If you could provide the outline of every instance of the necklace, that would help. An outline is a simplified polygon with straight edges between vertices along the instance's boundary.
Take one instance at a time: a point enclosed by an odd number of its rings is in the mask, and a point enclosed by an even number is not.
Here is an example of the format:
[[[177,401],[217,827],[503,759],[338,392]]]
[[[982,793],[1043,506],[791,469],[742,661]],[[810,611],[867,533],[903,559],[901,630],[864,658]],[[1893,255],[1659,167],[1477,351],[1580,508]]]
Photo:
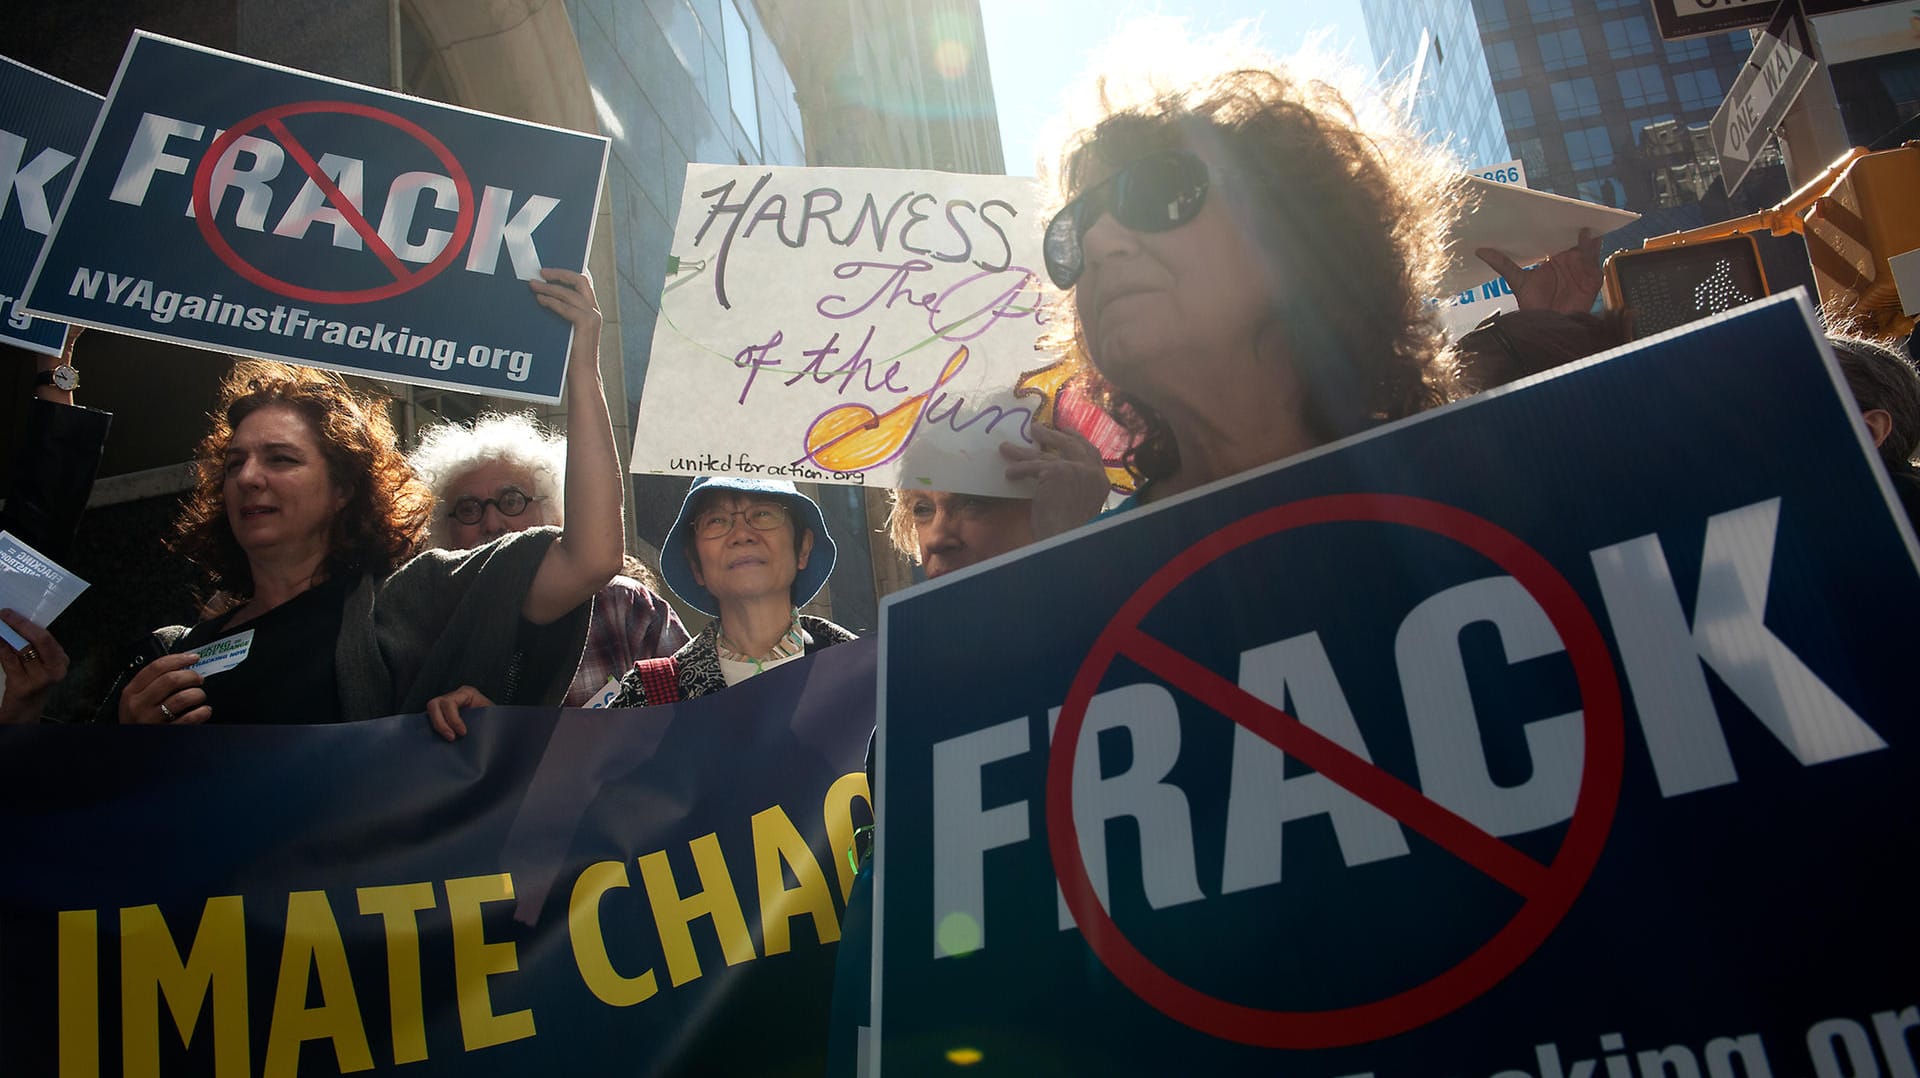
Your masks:
[[[757,674],[764,672],[764,663],[777,662],[797,656],[804,652],[806,639],[799,622],[797,609],[786,633],[766,655],[756,657],[746,654],[728,640],[723,629],[716,633],[716,650],[721,658],[740,663],[750,664]]]

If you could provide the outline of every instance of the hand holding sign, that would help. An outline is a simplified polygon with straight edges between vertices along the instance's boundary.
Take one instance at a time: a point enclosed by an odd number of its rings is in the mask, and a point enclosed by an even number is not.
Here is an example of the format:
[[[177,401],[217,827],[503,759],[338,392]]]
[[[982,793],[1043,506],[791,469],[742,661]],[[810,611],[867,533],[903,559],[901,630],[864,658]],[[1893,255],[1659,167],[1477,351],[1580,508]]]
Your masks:
[[[1532,267],[1523,267],[1502,251],[1488,247],[1479,248],[1474,253],[1505,280],[1523,310],[1541,309],[1567,313],[1589,312],[1601,288],[1600,237],[1589,228],[1581,227],[1576,243]]]
[[[622,520],[622,491],[618,461],[598,365],[602,318],[589,274],[548,267],[528,283],[540,305],[573,324],[565,389],[569,417],[566,478],[561,509],[562,535],[547,551],[522,606],[522,615],[536,625],[551,624],[568,614],[609,582],[619,570],[624,547]]]
[[[1087,438],[1071,430],[1063,431],[1039,423],[1030,428],[1036,445],[1030,447],[1011,442],[1002,443],[1000,452],[1009,462],[1005,475],[1010,482],[1033,480],[1032,525],[1035,540],[1056,536],[1087,522],[1100,512],[1112,488],[1098,449]]]

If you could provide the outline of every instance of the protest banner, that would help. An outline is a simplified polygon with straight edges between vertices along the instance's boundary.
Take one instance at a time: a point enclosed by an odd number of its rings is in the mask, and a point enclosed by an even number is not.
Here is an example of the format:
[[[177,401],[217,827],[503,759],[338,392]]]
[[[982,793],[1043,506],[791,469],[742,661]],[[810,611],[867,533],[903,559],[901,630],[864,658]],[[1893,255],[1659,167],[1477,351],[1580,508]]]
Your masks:
[[[52,355],[62,353],[66,324],[32,316],[18,302],[40,249],[53,227],[53,212],[73,175],[72,164],[79,158],[99,112],[100,96],[0,55],[0,316],[0,342]]]
[[[174,342],[425,385],[534,400],[559,400],[571,334],[568,321],[537,306],[526,283],[543,267],[584,269],[608,145],[604,138],[465,110],[292,70],[141,32],[129,46],[28,288],[26,304],[35,313]]]
[[[873,1063],[886,1073],[928,1073],[964,1059],[970,1074],[1284,1074],[1298,1078],[1828,1078],[1912,1074],[1920,1024],[1920,929],[1911,913],[1920,805],[1907,791],[1916,763],[1909,623],[1920,602],[1920,551],[1800,292],[1199,490],[892,597],[883,610]]]
[[[1439,288],[1442,296],[1480,288],[1488,278],[1489,268],[1473,254],[1486,246],[1503,252],[1523,266],[1534,264],[1574,243],[1583,227],[1600,236],[1638,220],[1640,214],[1525,187],[1523,178],[1518,182],[1494,180],[1475,173],[1467,176],[1465,194],[1474,209],[1458,223],[1450,240],[1450,261]]]
[[[691,164],[636,424],[632,470],[676,474],[725,474],[879,486],[906,485],[989,494],[1027,493],[1005,481],[999,444],[1032,440],[1027,429],[1047,399],[1044,390],[1015,394],[1022,376],[1048,365],[1033,347],[1046,316],[1040,285],[1038,194],[1032,179],[895,170],[785,168]]]
[[[496,709],[467,713],[468,738],[441,743],[421,714],[334,726],[0,728],[0,1073],[84,1078],[106,1074],[262,1075],[367,1073],[420,1075],[814,1075],[823,1068],[839,921],[854,874],[847,857],[854,829],[872,821],[862,764],[872,720],[873,641],[843,644],[702,699],[633,710]]]

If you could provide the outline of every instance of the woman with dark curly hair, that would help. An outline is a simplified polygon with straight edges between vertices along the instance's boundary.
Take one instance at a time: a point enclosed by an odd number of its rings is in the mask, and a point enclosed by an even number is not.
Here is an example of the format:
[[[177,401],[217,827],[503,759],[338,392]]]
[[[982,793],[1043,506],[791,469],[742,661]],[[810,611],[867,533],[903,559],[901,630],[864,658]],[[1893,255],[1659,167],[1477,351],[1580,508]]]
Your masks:
[[[272,722],[309,723],[357,720],[423,709],[429,697],[463,683],[483,684],[503,703],[558,703],[578,660],[591,598],[621,567],[621,481],[597,364],[600,318],[590,281],[582,274],[548,269],[531,284],[540,304],[575,324],[566,388],[571,425],[564,529],[544,528],[515,533],[470,551],[422,553],[433,497],[399,453],[384,402],[356,395],[337,375],[275,363],[238,364],[223,385],[212,428],[198,452],[200,479],[181,517],[172,548],[207,569],[210,585],[232,605],[190,630],[173,627],[155,633],[154,657],[108,696],[106,707],[122,723]]]
[[[1108,61],[1103,70],[1128,73],[1094,80],[1092,121],[1067,140],[1054,183],[1064,204],[1045,229],[1044,264],[1054,284],[1072,294],[1053,330],[1053,342],[1083,369],[1085,383],[1139,439],[1126,461],[1140,479],[1139,501],[1154,501],[1317,446],[1446,400],[1452,389],[1435,357],[1440,342],[1426,304],[1442,267],[1457,165],[1401,127],[1389,111],[1365,114],[1331,82],[1308,77],[1256,54],[1219,61],[1231,44],[1208,42],[1197,50],[1213,71],[1178,85],[1150,77],[1139,87],[1121,84],[1139,66]],[[1148,68],[1169,52],[1165,36],[1157,34]]]

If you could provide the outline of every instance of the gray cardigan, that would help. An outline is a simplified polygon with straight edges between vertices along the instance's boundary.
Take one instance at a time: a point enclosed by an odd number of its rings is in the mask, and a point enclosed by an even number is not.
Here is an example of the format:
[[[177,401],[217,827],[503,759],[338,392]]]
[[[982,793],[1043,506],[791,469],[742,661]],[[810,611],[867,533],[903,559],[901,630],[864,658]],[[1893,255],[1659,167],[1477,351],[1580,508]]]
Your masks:
[[[592,605],[589,599],[551,625],[533,627],[524,622],[519,611],[548,547],[560,536],[557,528],[545,527],[512,534],[468,551],[424,551],[384,579],[363,578],[348,597],[335,655],[343,721],[423,711],[428,700],[464,684],[474,685],[499,705],[560,705],[573,676],[586,635]],[[559,654],[563,659],[542,669],[523,669],[522,649],[531,654]]]

